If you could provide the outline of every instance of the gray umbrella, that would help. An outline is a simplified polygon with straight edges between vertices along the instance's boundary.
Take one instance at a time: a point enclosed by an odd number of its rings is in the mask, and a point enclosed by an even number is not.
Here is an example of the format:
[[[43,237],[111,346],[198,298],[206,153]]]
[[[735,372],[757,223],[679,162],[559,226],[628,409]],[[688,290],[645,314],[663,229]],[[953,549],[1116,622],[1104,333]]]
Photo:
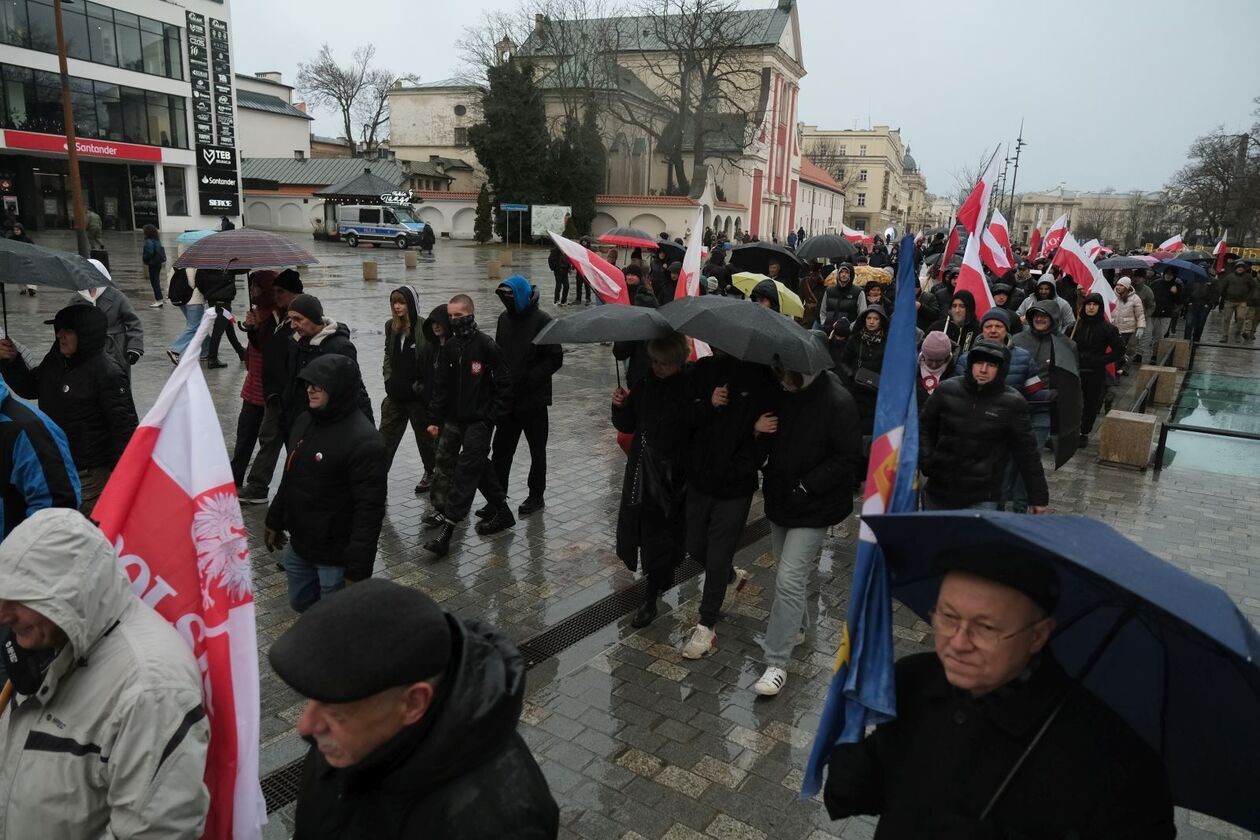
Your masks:
[[[766,365],[774,365],[805,374],[815,374],[832,367],[832,359],[821,338],[798,325],[793,319],[767,308],[739,299],[709,295],[677,299],[661,308],[660,312],[675,330],[702,341],[738,359]]]
[[[837,260],[853,258],[858,252],[856,246],[843,237],[835,234],[822,234],[807,238],[805,242],[796,249],[797,256],[803,260],[810,261],[817,259]]]
[[[1109,269],[1124,270],[1128,269],[1135,270],[1149,268],[1150,262],[1131,256],[1116,256],[1097,261],[1096,266],[1101,269]]]
[[[552,320],[534,337],[533,344],[585,343],[648,340],[667,336],[674,330],[660,312],[650,307],[609,304],[594,307],[575,314]]]
[[[102,286],[113,286],[112,281],[79,255],[72,253],[8,239],[0,239],[0,305],[3,309],[4,328],[7,335],[7,301],[4,296],[4,284],[12,283],[45,286],[73,291],[79,291]]]

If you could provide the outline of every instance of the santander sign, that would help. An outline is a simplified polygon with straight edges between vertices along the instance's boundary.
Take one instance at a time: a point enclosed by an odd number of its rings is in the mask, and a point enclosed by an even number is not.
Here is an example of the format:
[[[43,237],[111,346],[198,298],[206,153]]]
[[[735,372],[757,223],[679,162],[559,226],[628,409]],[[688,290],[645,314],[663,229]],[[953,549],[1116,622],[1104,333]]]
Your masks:
[[[79,154],[88,157],[112,159],[123,161],[161,162],[162,158],[162,151],[160,147],[155,146],[88,139],[76,139],[76,148]],[[6,147],[18,149],[66,154],[68,148],[64,136],[22,131],[6,130],[3,133]]]

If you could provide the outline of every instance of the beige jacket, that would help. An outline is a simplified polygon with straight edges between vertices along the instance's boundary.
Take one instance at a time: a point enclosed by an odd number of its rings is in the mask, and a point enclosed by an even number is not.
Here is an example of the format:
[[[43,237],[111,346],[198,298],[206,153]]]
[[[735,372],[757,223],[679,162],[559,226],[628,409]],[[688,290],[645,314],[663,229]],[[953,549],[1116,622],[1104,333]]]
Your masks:
[[[37,512],[11,532],[0,546],[0,598],[19,602],[53,621],[68,637],[33,696],[15,696],[0,722],[0,838],[54,840],[94,838],[197,838],[202,830],[209,799],[203,780],[209,732],[202,706],[199,670],[190,649],[173,627],[133,594],[115,552],[97,528],[75,510],[51,509]]]

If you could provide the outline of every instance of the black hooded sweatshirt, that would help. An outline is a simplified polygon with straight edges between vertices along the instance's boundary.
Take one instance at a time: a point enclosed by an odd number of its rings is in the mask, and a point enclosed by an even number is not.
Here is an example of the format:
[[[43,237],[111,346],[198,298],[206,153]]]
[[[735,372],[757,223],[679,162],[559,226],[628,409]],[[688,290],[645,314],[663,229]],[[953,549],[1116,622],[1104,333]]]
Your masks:
[[[418,723],[406,728],[351,768],[333,769],[314,745],[309,751],[304,764],[295,820],[295,837],[305,840],[408,840],[412,838],[440,838],[444,840],[552,840],[558,834],[559,812],[545,779],[517,730],[525,689],[525,662],[514,645],[487,625],[446,615],[452,634],[452,659],[432,707]]]
[[[307,382],[322,386],[329,394],[328,406],[316,411],[307,409],[293,422],[288,445],[288,457],[280,487],[267,512],[266,527],[289,532],[294,551],[308,563],[345,567],[345,577],[354,582],[371,576],[386,505],[387,454],[383,440],[372,423],[361,411],[356,397],[362,382],[356,361],[339,354],[328,354],[312,360],[300,374],[304,389]]]
[[[417,393],[422,403],[427,407],[432,397],[438,353],[442,343],[434,329],[435,325],[440,326],[445,337],[449,339],[451,333],[447,305],[441,304],[433,309],[423,323],[422,329],[424,341],[418,353],[418,376]]]
[[[1096,293],[1091,293],[1084,298],[1081,311],[1071,336],[1077,347],[1081,371],[1090,371],[1099,370],[1112,363],[1121,362],[1124,357],[1124,344],[1116,327],[1104,318],[1102,310],[1105,305],[1102,296]],[[1086,315],[1085,305],[1092,302],[1099,304],[1099,312],[1093,316]]]
[[[382,372],[387,396],[394,400],[408,402],[418,399],[417,386],[420,371],[418,354],[419,348],[424,342],[423,325],[419,317],[417,295],[412,287],[404,285],[394,290],[403,296],[407,306],[410,330],[404,334],[395,334],[392,317],[385,325],[385,345]]]
[[[95,307],[71,305],[58,312],[54,319],[54,329],[65,328],[73,330],[78,338],[77,351],[69,357],[62,356],[56,341],[41,363],[30,370],[20,355],[0,368],[11,389],[22,397],[38,400],[39,408],[65,432],[76,468],[114,467],[138,424],[128,376],[111,354],[106,352],[107,318]]]
[[[955,323],[946,309],[944,318],[930,326],[928,332],[935,331],[942,331],[963,352],[969,349],[974,340],[980,333],[980,325],[977,318],[976,303],[973,294],[966,290],[958,290],[953,292],[950,301],[950,307],[955,300],[963,302],[965,309],[965,319],[961,325]]]
[[[513,387],[513,414],[524,414],[550,406],[552,402],[552,377],[563,365],[563,350],[560,344],[534,344],[533,339],[553,318],[539,308],[539,290],[531,284],[529,302],[518,312],[516,296],[499,296],[506,309],[498,318],[495,340],[502,352],[510,370]]]

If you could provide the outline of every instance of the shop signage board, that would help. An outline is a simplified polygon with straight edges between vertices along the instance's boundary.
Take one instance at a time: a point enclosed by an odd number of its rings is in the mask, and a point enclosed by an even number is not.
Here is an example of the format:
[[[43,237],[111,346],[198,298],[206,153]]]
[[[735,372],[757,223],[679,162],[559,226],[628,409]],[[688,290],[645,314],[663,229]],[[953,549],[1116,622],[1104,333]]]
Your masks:
[[[154,146],[81,138],[76,139],[76,148],[80,156],[108,160],[146,162],[159,163],[162,159],[162,148]],[[3,130],[5,145],[9,148],[45,152],[51,152],[63,155],[67,154],[68,148],[66,138],[62,135],[55,135],[13,130]]]

